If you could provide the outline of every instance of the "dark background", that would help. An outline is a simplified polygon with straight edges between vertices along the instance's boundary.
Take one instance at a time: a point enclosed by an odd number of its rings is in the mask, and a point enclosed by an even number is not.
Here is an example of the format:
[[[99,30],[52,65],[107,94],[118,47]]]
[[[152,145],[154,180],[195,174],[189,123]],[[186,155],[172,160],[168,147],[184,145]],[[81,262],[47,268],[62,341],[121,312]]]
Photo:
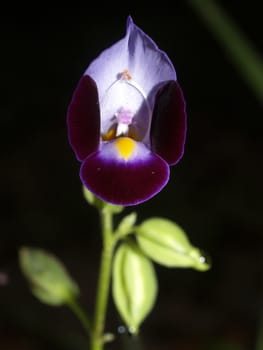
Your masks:
[[[126,17],[130,14],[137,25],[153,38],[161,49],[167,52],[174,64],[187,101],[188,133],[184,159],[171,170],[171,178],[167,187],[157,196],[136,208],[140,221],[149,216],[163,216],[176,221],[186,230],[192,243],[208,253],[212,261],[212,270],[204,273],[186,269],[166,269],[156,265],[160,285],[158,302],[142,327],[142,340],[145,350],[207,350],[223,350],[254,349],[259,332],[262,303],[262,178],[262,105],[241,77],[236,67],[200,19],[184,1],[176,1],[173,9],[163,4],[147,6],[143,3],[129,7],[126,3],[107,13],[103,4],[97,10],[86,2],[84,6],[53,8],[14,8],[2,13],[1,28],[1,122],[0,227],[0,271],[8,275],[8,283],[0,287],[0,348],[4,350],[59,349],[81,349],[84,333],[72,314],[65,308],[51,308],[38,302],[31,294],[18,266],[18,249],[23,245],[30,245],[47,249],[61,258],[81,287],[81,302],[91,312],[93,305],[100,248],[99,223],[96,211],[84,202],[78,175],[79,165],[67,141],[66,110],[78,80],[90,62],[104,49],[124,36]],[[259,2],[219,1],[259,52],[262,48],[262,12]],[[107,329],[114,332],[121,323],[110,302]],[[120,349],[122,344],[118,341],[108,349]]]

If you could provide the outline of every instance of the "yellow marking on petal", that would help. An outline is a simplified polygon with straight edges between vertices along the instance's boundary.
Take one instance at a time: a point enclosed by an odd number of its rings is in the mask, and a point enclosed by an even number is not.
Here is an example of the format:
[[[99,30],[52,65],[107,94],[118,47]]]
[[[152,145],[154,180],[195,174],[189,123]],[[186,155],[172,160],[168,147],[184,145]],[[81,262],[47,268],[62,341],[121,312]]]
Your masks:
[[[104,141],[108,141],[113,140],[116,136],[116,126],[115,126],[111,128],[106,132],[106,133],[102,135],[102,140]]]
[[[136,144],[131,138],[127,137],[119,137],[121,138],[117,138],[115,142],[116,147],[120,156],[126,160],[130,158],[136,145]]]

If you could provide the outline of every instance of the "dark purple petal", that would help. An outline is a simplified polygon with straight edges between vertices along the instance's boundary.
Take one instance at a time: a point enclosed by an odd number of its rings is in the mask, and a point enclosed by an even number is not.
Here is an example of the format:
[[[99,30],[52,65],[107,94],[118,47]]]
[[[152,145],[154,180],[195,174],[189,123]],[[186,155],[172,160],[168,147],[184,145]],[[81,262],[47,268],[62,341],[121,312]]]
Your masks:
[[[141,145],[135,149],[134,153],[128,158],[123,158],[113,142],[105,144],[105,148],[89,156],[82,164],[80,172],[80,176],[83,183],[86,187],[98,197],[105,201],[118,205],[122,205],[126,206],[135,205],[145,201],[149,199],[155,195],[166,185],[169,178],[169,165],[158,156],[152,153]]]
[[[157,94],[154,107],[151,128],[151,143],[152,151],[161,156],[168,164],[173,165],[179,161],[183,154],[186,135],[186,113],[184,96],[180,87],[176,81],[170,81],[161,88]]]
[[[100,112],[98,98],[98,93],[96,84],[92,78],[86,75],[82,77],[74,93],[68,109],[67,117],[67,121],[69,141],[73,149],[78,160],[82,160],[98,149],[100,137]]]

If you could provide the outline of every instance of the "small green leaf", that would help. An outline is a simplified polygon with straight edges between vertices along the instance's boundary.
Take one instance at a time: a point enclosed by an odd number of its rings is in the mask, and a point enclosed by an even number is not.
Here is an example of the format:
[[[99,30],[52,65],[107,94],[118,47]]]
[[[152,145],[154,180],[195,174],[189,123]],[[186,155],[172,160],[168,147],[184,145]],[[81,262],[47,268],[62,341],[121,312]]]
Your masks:
[[[166,219],[155,217],[157,218],[151,218],[143,222],[136,230],[137,235],[136,235],[138,243],[143,252],[150,258],[157,263],[170,267],[190,267],[202,271],[206,271],[210,267],[206,259],[199,249],[191,245],[191,244],[184,231],[178,225],[171,221]]]
[[[63,265],[56,257],[41,249],[25,247],[22,247],[19,252],[19,260],[21,269],[25,276],[31,284],[32,292],[41,302],[51,305],[62,305],[77,297],[79,293],[79,290],[77,285],[71,278]]]
[[[123,218],[120,223],[117,229],[117,232],[124,235],[130,231],[133,227],[137,219],[137,214],[134,212],[131,213]]]
[[[95,207],[100,210],[104,208],[105,208],[114,214],[117,214],[122,212],[124,208],[123,206],[114,205],[110,203],[106,202],[105,202],[97,197],[84,186],[82,188],[84,197],[89,204]]]
[[[114,258],[113,269],[113,299],[120,315],[131,333],[137,333],[140,325],[153,308],[157,294],[157,281],[153,265],[149,259],[143,255],[137,246],[125,243],[119,246]]]

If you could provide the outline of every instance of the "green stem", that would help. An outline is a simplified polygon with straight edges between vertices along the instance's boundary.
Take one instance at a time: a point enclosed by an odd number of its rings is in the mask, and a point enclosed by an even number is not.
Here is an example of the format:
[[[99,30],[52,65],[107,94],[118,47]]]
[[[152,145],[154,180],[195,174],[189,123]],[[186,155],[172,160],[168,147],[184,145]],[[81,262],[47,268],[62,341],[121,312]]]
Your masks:
[[[101,211],[102,234],[103,238],[103,247],[101,259],[98,284],[94,318],[93,331],[91,337],[91,350],[102,350],[104,346],[104,342],[103,338],[105,323],[107,307],[108,303],[109,293],[111,274],[111,269],[113,253],[114,245],[112,222],[112,213],[104,207]]]
[[[90,321],[88,317],[82,308],[75,299],[71,299],[67,304],[72,311],[77,317],[80,321],[88,336],[92,335],[91,334],[91,326]]]

